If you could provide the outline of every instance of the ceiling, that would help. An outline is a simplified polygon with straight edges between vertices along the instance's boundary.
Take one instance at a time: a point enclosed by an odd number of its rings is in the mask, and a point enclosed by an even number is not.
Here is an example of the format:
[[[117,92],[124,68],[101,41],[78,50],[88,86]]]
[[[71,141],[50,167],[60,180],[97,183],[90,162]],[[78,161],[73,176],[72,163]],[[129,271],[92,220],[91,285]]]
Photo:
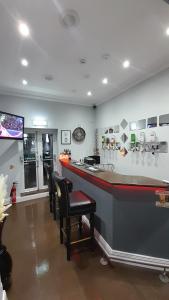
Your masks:
[[[25,95],[42,100],[48,100],[85,105],[100,104],[112,98],[138,83],[169,67],[169,37],[164,33],[169,25],[169,5],[162,0],[84,0],[31,0],[27,1],[19,0],[0,0],[0,93],[21,96]],[[67,8],[74,10],[78,13],[79,19],[75,27],[65,28],[59,20]],[[21,20],[26,22],[30,29],[30,37],[26,39],[20,36],[17,23]],[[21,58],[28,58],[29,66],[25,69],[20,63]],[[123,70],[122,63],[126,59],[130,59],[131,67]],[[103,85],[101,81],[106,76],[109,80],[108,85]],[[45,75],[53,75],[53,81],[45,80]],[[23,78],[29,82],[27,86],[22,85]],[[93,94],[90,98],[85,94],[90,90]],[[81,58],[87,59],[85,64],[80,63]],[[108,53],[108,59],[103,58]]]

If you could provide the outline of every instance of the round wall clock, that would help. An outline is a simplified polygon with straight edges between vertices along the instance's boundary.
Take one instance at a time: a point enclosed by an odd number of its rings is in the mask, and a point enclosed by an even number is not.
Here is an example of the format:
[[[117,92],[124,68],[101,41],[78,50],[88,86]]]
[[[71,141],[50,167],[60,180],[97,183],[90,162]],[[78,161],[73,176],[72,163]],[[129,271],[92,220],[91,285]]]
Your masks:
[[[80,127],[78,127],[73,131],[73,135],[72,133],[74,139],[78,142],[80,142],[84,140],[85,138],[85,136],[86,134],[84,129]]]

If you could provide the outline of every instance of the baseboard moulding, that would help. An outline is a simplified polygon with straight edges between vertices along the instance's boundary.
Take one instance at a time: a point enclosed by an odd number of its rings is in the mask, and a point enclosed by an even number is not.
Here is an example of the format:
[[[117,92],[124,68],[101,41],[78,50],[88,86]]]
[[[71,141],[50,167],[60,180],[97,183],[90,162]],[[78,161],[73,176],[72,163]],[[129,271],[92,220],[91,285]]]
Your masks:
[[[95,228],[94,235],[95,233],[95,239],[98,244],[107,258],[110,262],[115,262],[123,264],[131,265],[132,266],[146,268],[150,269],[163,271],[165,269],[167,273],[169,270],[169,260],[167,259],[160,258],[143,255],[126,252],[116,250],[112,249],[100,234]],[[83,221],[88,227],[90,226],[89,221],[86,216],[83,216]]]

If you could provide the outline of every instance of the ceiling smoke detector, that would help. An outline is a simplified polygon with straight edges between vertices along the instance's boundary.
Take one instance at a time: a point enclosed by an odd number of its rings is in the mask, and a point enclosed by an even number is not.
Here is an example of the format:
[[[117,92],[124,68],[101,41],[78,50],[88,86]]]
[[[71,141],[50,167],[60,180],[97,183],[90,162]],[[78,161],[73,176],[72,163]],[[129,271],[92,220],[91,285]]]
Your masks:
[[[52,75],[48,74],[44,76],[44,79],[47,81],[52,81],[54,78]]]
[[[85,79],[89,79],[90,78],[90,74],[85,74],[84,77]]]
[[[64,28],[68,29],[71,28],[75,27],[79,24],[80,20],[78,13],[74,10],[68,9],[70,10],[67,10],[63,11],[62,15],[60,17],[60,22]]]
[[[103,60],[107,60],[110,59],[110,54],[108,53],[104,53],[103,55],[102,53],[102,58]]]
[[[87,61],[86,58],[80,58],[80,63],[82,64],[86,64]]]

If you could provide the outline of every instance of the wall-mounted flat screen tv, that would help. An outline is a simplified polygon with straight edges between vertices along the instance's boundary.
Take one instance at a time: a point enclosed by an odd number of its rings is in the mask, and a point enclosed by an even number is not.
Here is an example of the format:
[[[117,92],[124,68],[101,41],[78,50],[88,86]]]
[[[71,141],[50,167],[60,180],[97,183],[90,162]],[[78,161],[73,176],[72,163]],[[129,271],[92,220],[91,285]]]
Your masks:
[[[3,112],[0,111],[0,139],[9,139],[22,140],[24,136],[24,117],[15,115],[9,113]]]

